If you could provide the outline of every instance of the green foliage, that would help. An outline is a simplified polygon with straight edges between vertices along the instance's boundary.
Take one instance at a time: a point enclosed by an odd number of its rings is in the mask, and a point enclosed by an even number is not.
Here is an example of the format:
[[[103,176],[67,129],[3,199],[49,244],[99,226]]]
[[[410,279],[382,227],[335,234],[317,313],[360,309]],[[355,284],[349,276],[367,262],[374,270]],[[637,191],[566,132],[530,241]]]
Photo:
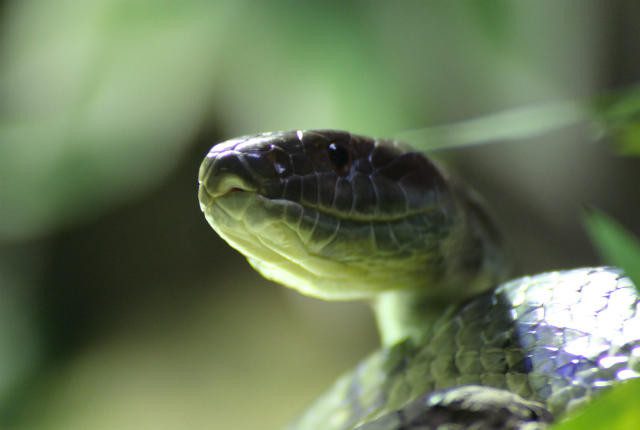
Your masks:
[[[586,407],[554,427],[555,430],[579,430],[590,429],[623,430],[640,428],[640,380],[632,380],[615,387],[598,398]],[[640,242],[629,232],[617,222],[601,212],[592,210],[585,215],[584,222],[591,237],[605,261],[609,264],[622,268],[633,281],[638,289],[640,286]]]
[[[632,87],[613,93],[582,100],[551,102],[520,107],[455,123],[421,129],[402,133],[400,139],[417,143],[416,147],[422,150],[428,150],[437,148],[467,146],[502,141],[512,141],[528,139],[565,127],[586,123],[593,131],[592,139],[608,136],[618,152],[624,155],[640,155],[640,87]]]
[[[614,144],[620,154],[640,156],[640,87],[634,87],[617,93],[605,96],[597,100],[594,104],[594,111],[596,115],[600,120],[604,132],[611,136]]]
[[[585,217],[585,223],[588,231],[593,241],[597,246],[604,260],[609,264],[622,268],[628,276],[632,279],[636,286],[640,286],[640,244],[636,238],[618,223],[604,214],[597,211],[590,211]]]
[[[172,7],[169,2],[96,0],[70,5],[49,1],[13,3],[0,54],[0,161],[0,239],[18,240],[41,236],[98,214],[149,189],[174,168],[178,155],[189,143],[215,82],[211,77],[215,68],[218,50],[210,43],[225,34],[226,21],[234,8],[231,4],[188,0]]]
[[[514,141],[528,139],[565,127],[585,121],[588,117],[587,106],[577,102],[561,102],[531,105],[512,109],[456,123],[433,127],[402,133],[399,139],[418,143],[413,146],[421,150],[428,150],[447,147],[456,147],[478,145],[501,141]]]
[[[640,379],[636,379],[624,383],[602,394],[587,407],[578,411],[567,419],[553,426],[553,430],[627,430],[640,428]]]

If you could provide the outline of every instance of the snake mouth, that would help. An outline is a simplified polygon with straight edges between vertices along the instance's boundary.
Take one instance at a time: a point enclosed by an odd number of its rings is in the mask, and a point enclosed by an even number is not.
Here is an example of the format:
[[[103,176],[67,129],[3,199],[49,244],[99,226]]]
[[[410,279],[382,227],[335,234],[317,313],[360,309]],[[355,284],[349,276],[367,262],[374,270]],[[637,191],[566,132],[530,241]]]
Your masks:
[[[223,175],[219,175],[212,177],[206,177],[200,181],[200,187],[203,188],[212,199],[219,198],[229,194],[241,192],[256,192],[258,188],[245,179],[235,174],[225,174]]]
[[[201,209],[204,213],[215,202],[231,196],[249,193],[253,194],[257,193],[257,187],[245,178],[233,173],[215,174],[211,174],[202,171],[198,181],[199,185],[198,195]]]
[[[207,206],[213,201],[234,194],[248,192],[254,193],[258,191],[260,180],[245,165],[242,159],[235,152],[221,151],[215,151],[212,149],[201,165],[198,175],[199,191],[199,196],[201,200],[201,206]],[[218,149],[218,145],[213,148]]]

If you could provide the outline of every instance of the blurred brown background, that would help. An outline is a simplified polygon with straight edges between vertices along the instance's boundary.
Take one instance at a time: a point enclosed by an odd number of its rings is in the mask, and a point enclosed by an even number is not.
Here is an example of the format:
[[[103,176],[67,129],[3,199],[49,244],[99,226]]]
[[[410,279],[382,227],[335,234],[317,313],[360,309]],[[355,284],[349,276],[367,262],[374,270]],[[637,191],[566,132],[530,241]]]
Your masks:
[[[635,1],[429,1],[381,1],[272,2],[133,0],[40,1],[4,0],[0,6],[0,428],[25,429],[274,429],[284,424],[344,371],[375,347],[377,341],[371,317],[363,304],[322,303],[293,294],[258,277],[243,259],[216,236],[201,216],[196,199],[196,175],[200,160],[213,143],[242,134],[293,128],[339,128],[369,135],[395,137],[408,130],[465,119],[533,103],[586,96],[640,82],[640,4]],[[599,207],[640,234],[640,162],[615,155],[607,142],[594,142],[588,129],[578,126],[521,141],[454,149],[439,155],[488,198],[523,272],[599,263],[579,219],[583,205]]]

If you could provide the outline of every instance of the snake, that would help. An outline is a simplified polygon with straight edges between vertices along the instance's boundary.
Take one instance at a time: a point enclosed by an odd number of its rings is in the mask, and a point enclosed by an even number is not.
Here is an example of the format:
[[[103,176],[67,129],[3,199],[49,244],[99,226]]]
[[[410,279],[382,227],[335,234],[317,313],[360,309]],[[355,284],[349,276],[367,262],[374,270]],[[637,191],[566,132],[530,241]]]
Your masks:
[[[640,297],[632,281],[615,267],[589,267],[552,271],[510,280],[511,266],[505,242],[479,194],[422,152],[390,139],[378,139],[335,130],[293,130],[258,134],[231,139],[213,146],[201,163],[198,179],[198,202],[208,222],[223,239],[247,258],[250,265],[266,278],[310,296],[326,300],[364,300],[372,305],[381,339],[381,347],[343,375],[287,428],[291,430],[345,430],[543,428],[567,415],[613,385],[640,376]]]

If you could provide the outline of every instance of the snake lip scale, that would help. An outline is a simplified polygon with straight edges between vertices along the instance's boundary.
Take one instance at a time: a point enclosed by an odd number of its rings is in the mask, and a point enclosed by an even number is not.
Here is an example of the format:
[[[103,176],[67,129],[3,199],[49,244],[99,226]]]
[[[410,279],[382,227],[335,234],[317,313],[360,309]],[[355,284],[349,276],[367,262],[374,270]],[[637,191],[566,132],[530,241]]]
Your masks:
[[[329,300],[365,299],[373,306],[383,346],[340,379],[288,428],[292,429],[367,430],[470,428],[544,428],[553,417],[560,418],[614,383],[640,376],[640,299],[631,281],[615,268],[601,267],[549,272],[508,281],[509,263],[503,240],[478,195],[436,163],[404,144],[333,130],[296,130],[239,137],[214,146],[202,162],[198,177],[200,206],[212,228],[267,278],[311,296]]]

